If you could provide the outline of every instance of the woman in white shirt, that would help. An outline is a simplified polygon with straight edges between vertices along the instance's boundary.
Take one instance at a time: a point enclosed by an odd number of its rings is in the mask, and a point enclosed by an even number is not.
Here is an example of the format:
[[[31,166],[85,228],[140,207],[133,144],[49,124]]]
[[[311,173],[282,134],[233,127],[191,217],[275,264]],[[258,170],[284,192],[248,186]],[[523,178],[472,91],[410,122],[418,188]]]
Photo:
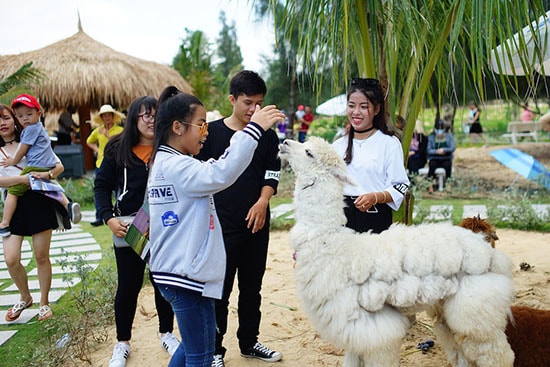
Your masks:
[[[344,189],[344,199],[347,205],[344,210],[347,220],[346,226],[360,232],[365,232],[371,230],[375,233],[379,233],[388,228],[392,223],[392,210],[398,210],[409,187],[409,182],[405,168],[402,147],[398,138],[389,130],[385,119],[384,102],[384,95],[378,80],[358,78],[352,80],[347,96],[347,115],[350,126],[348,133],[333,143],[333,147],[343,158],[347,165],[348,174],[357,185],[346,185]]]

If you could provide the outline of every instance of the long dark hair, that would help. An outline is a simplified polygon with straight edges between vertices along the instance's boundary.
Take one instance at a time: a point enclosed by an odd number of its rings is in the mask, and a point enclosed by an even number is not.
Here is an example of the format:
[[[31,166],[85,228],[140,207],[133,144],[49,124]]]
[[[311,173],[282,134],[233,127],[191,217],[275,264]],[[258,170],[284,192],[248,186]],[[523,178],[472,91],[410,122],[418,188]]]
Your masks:
[[[4,110],[8,112],[11,116],[14,121],[14,125],[15,141],[19,143],[20,142],[20,138],[21,132],[23,129],[23,127],[15,116],[14,111],[9,106],[2,104],[0,104],[0,113],[2,113],[3,115]],[[0,147],[5,147],[6,143],[2,137],[0,135]]]
[[[116,164],[121,167],[128,166],[133,166],[141,164],[141,161],[132,152],[132,148],[138,144],[140,140],[140,132],[137,127],[140,111],[142,106],[144,107],[147,114],[150,114],[156,106],[157,102],[156,98],[149,96],[143,96],[133,100],[129,106],[125,124],[122,133],[111,138],[105,148],[105,156],[115,160]]]
[[[169,86],[164,89],[159,98],[156,110],[155,136],[153,149],[152,162],[159,147],[167,142],[172,131],[172,125],[175,120],[185,122],[189,120],[195,113],[197,106],[203,106],[203,103],[196,97],[190,94],[182,92],[174,86]],[[185,131],[191,126],[183,124]]]
[[[385,111],[384,94],[380,85],[380,83],[377,79],[369,78],[353,78],[347,93],[348,102],[351,94],[358,91],[364,94],[369,101],[375,106],[379,106],[379,112],[373,119],[373,126],[386,135],[393,136],[394,134],[388,127],[386,121]],[[348,143],[344,159],[344,160],[348,165],[352,159],[352,153],[354,134],[355,132],[352,126],[348,134]]]

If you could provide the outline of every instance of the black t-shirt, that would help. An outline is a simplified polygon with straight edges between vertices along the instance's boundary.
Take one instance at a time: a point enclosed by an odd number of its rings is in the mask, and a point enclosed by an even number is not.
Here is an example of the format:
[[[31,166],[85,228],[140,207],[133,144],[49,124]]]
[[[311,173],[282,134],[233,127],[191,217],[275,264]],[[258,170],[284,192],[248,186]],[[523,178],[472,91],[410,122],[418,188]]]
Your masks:
[[[245,218],[251,206],[258,201],[263,186],[270,186],[276,191],[278,186],[281,163],[278,157],[278,139],[276,133],[270,128],[260,138],[251,163],[232,186],[214,195],[216,210],[223,229],[224,233],[247,231]],[[218,159],[229,145],[235,131],[226,126],[222,119],[209,123],[208,137],[202,149],[196,158],[205,161],[211,158]],[[268,207],[267,218],[269,220],[269,205]],[[266,226],[270,221],[266,220]]]

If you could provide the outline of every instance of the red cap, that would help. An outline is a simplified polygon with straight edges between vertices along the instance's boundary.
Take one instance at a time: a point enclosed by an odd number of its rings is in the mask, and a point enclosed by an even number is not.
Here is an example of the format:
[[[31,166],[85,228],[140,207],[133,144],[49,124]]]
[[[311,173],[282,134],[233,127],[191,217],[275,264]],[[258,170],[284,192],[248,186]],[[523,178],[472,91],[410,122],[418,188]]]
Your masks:
[[[11,108],[13,108],[17,105],[22,104],[26,106],[32,108],[36,108],[39,112],[41,109],[40,105],[35,97],[31,95],[27,94],[21,94],[13,100],[11,104]]]
[[[302,105],[298,105],[298,110],[304,110],[304,106]]]

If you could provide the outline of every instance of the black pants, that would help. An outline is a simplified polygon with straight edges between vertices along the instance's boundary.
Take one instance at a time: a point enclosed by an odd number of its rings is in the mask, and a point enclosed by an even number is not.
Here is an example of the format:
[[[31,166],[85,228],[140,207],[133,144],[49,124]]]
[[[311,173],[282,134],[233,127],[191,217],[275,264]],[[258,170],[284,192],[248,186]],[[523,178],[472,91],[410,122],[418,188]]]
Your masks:
[[[222,345],[224,336],[227,331],[228,310],[229,300],[236,275],[237,277],[239,294],[238,299],[238,324],[237,336],[241,351],[255,344],[258,338],[261,318],[261,288],[266,266],[269,237],[269,221],[267,221],[265,227],[253,235],[250,230],[231,234],[224,234],[227,262],[222,300],[216,300],[216,322],[217,326],[215,354],[225,355],[226,350]]]
[[[142,287],[146,263],[141,258],[131,247],[114,247],[118,274],[118,284],[114,303],[117,334],[117,341],[127,341],[131,340],[131,331],[137,305],[138,296]],[[149,277],[154,288],[155,298],[155,303],[159,319],[159,333],[173,332],[174,314],[170,304],[163,298],[155,284],[149,271]]]
[[[434,178],[435,174],[435,170],[438,168],[444,168],[446,173],[446,178],[450,178],[452,173],[452,160],[443,160],[431,159],[429,162],[429,166],[428,177],[430,178]]]
[[[355,197],[344,196],[345,205],[344,212],[347,219],[346,227],[350,228],[358,232],[366,232],[370,230],[374,233],[380,233],[390,227],[392,223],[392,210],[387,204],[378,204],[370,208],[368,212],[363,212],[357,209],[354,204]]]

